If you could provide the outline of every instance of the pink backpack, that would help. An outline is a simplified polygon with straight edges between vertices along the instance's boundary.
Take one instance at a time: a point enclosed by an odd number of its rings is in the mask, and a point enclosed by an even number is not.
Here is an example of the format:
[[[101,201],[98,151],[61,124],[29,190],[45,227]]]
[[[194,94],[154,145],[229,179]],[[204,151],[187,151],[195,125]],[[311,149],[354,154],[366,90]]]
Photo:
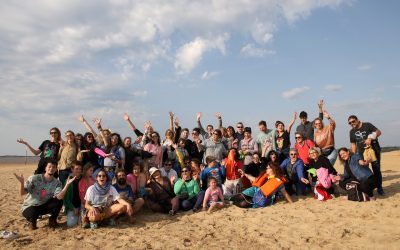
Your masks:
[[[331,187],[332,181],[331,176],[329,174],[328,169],[322,167],[316,170],[317,174],[317,176],[318,180],[323,187],[327,189]]]

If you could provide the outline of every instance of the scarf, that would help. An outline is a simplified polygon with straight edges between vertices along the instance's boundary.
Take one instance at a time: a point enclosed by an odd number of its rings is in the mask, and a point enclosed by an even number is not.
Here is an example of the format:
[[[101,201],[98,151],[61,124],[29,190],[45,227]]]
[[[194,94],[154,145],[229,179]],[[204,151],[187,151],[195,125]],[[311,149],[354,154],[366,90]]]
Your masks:
[[[111,183],[109,182],[105,182],[107,183],[103,186],[102,186],[96,182],[95,181],[94,187],[95,191],[101,195],[105,195],[109,192],[111,185]]]

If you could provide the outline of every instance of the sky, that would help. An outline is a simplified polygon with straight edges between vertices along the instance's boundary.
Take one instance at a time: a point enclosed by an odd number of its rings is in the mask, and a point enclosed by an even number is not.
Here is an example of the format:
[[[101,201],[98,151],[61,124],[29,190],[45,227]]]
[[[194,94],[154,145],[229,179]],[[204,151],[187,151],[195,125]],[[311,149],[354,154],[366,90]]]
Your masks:
[[[81,133],[86,131],[77,118],[82,114],[89,120],[95,117],[102,117],[103,125],[124,136],[133,136],[122,115],[128,113],[137,127],[142,130],[145,121],[151,121],[156,130],[163,135],[169,124],[169,110],[180,119],[182,127],[196,127],[196,112],[203,112],[202,124],[217,124],[214,112],[221,112],[224,126],[234,125],[239,121],[253,128],[253,136],[257,135],[259,120],[266,120],[270,129],[278,119],[288,124],[294,112],[307,111],[311,120],[318,115],[317,102],[324,98],[326,109],[337,124],[335,135],[336,147],[349,146],[349,126],[346,118],[353,113],[362,121],[371,122],[383,132],[379,139],[382,146],[400,146],[400,97],[400,62],[399,1],[285,0],[213,0],[192,1],[188,0],[158,0],[136,1],[121,0],[95,1],[62,0],[20,1],[2,0],[0,4],[0,103],[0,155],[26,155],[26,148],[15,140],[22,137],[35,147],[49,137],[49,128],[56,126],[64,132],[68,129]]]

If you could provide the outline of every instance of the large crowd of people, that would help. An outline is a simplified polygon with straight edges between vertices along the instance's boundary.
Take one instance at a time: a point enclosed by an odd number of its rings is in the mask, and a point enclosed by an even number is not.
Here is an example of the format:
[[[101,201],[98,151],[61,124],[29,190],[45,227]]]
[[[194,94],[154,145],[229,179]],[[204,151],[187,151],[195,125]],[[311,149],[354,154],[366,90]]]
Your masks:
[[[351,147],[336,149],[334,136],[336,123],[324,107],[324,100],[318,103],[319,117],[309,122],[307,112],[299,112],[300,124],[296,127],[294,144],[290,140],[291,130],[297,118],[296,111],[287,127],[282,121],[275,121],[275,129],[268,129],[266,121],[260,121],[258,135],[253,137],[252,129],[241,122],[236,122],[236,129],[232,126],[223,127],[222,114],[216,113],[218,128],[208,125],[205,130],[201,122],[202,114],[197,113],[197,126],[191,130],[183,127],[171,111],[169,115],[169,127],[162,138],[149,121],[141,132],[126,113],[123,117],[136,136],[122,139],[120,134],[103,127],[99,118],[93,118],[96,131],[82,115],[78,118],[88,131],[82,134],[67,130],[63,139],[59,128],[50,128],[50,137],[37,148],[20,138],[16,141],[25,145],[35,155],[41,155],[36,171],[26,181],[22,174],[14,174],[20,184],[19,193],[26,196],[22,206],[22,214],[27,220],[31,229],[36,229],[38,217],[49,215],[49,227],[58,226],[57,218],[61,211],[67,215],[67,227],[80,226],[94,229],[106,225],[114,226],[121,222],[134,223],[136,214],[144,207],[154,212],[174,215],[180,211],[205,211],[209,213],[231,204],[245,208],[270,206],[282,199],[292,204],[292,195],[304,196],[311,194],[318,200],[325,201],[335,197],[338,187],[346,190],[349,200],[366,201],[375,199],[374,188],[379,195],[384,195],[380,165],[380,149],[378,138],[382,132],[369,122],[362,122],[354,115],[349,116],[348,122],[351,127],[349,134]],[[340,176],[334,167],[337,157],[344,167],[344,174]]]

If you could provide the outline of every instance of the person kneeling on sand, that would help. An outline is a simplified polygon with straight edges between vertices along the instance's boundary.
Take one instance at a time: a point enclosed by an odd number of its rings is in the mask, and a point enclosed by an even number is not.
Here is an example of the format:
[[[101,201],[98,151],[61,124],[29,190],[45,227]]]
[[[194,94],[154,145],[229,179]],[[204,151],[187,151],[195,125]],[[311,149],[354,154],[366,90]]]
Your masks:
[[[370,162],[367,160],[362,160],[360,156],[351,152],[346,148],[340,148],[338,152],[340,161],[344,167],[344,174],[339,183],[340,187],[349,192],[348,184],[355,184],[364,195],[367,195],[366,199],[360,199],[359,201],[363,200],[366,201],[371,200],[369,199],[376,200],[373,194],[373,190],[376,188],[374,176],[372,172],[368,166]]]
[[[44,174],[37,174],[30,176],[25,183],[22,173],[20,176],[14,173],[15,176],[20,183],[20,194],[23,195],[27,194],[22,206],[22,214],[29,222],[29,226],[31,230],[37,229],[37,220],[40,215],[50,214],[49,221],[49,226],[54,228],[54,227],[58,226],[57,219],[63,204],[62,200],[69,186],[75,179],[75,177],[67,180],[63,189],[62,184],[58,179],[54,178],[54,174],[57,170],[57,165],[55,161],[49,160],[46,165]]]
[[[114,218],[120,215],[125,213],[129,217],[131,222],[134,222],[133,215],[133,210],[131,205],[123,199],[121,198],[116,189],[112,186],[110,181],[108,181],[108,175],[104,169],[100,169],[96,176],[96,180],[95,184],[89,187],[86,193],[85,198],[86,202],[85,207],[87,211],[86,215],[90,222],[90,227],[93,229],[98,228],[99,223],[103,222],[105,219],[109,219],[109,225],[115,226],[116,224]]]
[[[132,205],[133,213],[133,214],[137,214],[141,209],[144,204],[144,199],[142,198],[137,198],[132,190],[131,186],[127,184],[127,176],[124,169],[119,169],[116,173],[116,183],[113,185],[119,194],[121,198],[128,202],[128,203]]]
[[[224,196],[223,196],[221,188],[217,186],[217,179],[214,177],[209,177],[208,180],[208,187],[205,193],[205,194],[203,202],[203,211],[208,211],[206,212],[211,213],[214,209],[218,209],[223,207],[224,205]]]

